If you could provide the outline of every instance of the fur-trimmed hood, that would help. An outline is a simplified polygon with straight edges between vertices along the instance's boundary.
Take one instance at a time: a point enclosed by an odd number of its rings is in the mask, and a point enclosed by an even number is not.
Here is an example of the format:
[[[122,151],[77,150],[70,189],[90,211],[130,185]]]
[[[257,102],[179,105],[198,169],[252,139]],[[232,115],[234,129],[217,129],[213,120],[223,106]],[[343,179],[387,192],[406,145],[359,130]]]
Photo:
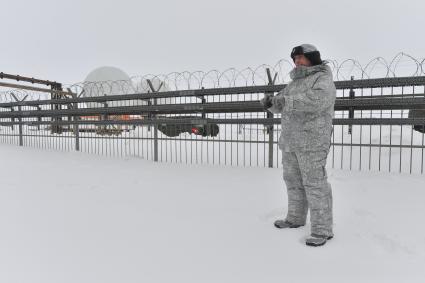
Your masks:
[[[293,69],[290,73],[290,78],[293,80],[300,79],[318,72],[322,72],[331,73],[331,70],[329,66],[325,63],[322,64],[314,66],[312,66],[306,67],[308,66],[300,66]]]

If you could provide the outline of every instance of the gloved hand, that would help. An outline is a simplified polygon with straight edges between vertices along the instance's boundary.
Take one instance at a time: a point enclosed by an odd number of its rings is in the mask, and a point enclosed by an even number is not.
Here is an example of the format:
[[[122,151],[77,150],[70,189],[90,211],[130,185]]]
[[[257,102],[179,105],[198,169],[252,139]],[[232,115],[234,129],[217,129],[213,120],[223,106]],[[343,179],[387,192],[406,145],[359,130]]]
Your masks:
[[[272,103],[273,94],[270,94],[266,93],[262,99],[260,101],[261,104],[263,105],[264,109],[268,109],[268,108],[272,107],[273,104]]]

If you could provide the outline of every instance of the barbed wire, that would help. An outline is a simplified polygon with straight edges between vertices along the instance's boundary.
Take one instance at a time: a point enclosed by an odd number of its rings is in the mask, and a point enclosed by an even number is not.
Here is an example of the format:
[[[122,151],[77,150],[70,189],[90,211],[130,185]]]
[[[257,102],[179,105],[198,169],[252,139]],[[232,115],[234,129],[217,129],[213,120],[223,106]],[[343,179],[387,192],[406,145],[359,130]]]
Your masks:
[[[267,68],[271,70],[273,77],[276,73],[276,84],[283,84],[290,81],[290,72],[294,67],[293,61],[281,59],[274,65],[263,64],[254,68],[248,67],[244,69],[240,70],[233,68],[229,68],[223,71],[216,70],[191,72],[187,71],[156,75],[150,74],[143,76],[132,76],[129,81],[121,82],[121,86],[117,90],[116,82],[96,82],[96,87],[93,89],[87,86],[92,83],[84,82],[72,85],[71,88],[88,91],[92,91],[94,96],[98,95],[98,91],[108,94],[114,93],[125,93],[132,90],[136,93],[151,92],[146,82],[148,79],[152,81],[163,82],[165,87],[159,91],[170,90],[185,90],[207,88],[234,87],[239,86],[252,86],[268,84],[268,79],[266,71]],[[331,68],[334,76],[334,81],[348,80],[352,78],[357,79],[381,78],[425,75],[425,58],[419,59],[401,52],[389,61],[381,57],[376,57],[364,65],[354,59],[348,59],[341,62],[330,59],[326,60]],[[92,96],[88,92],[86,96]]]
[[[233,68],[229,68],[223,71],[216,70],[204,71],[195,71],[191,72],[187,71],[156,75],[152,74],[140,76],[132,76],[129,80],[125,80],[94,82],[82,82],[64,86],[65,89],[69,88],[73,92],[85,97],[152,92],[148,82],[149,79],[154,87],[154,91],[187,90],[206,88],[217,88],[243,86],[252,86],[269,84],[266,69],[270,69],[273,77],[276,75],[276,84],[284,84],[290,81],[290,72],[294,67],[293,61],[281,59],[274,65],[263,64],[254,68],[248,67],[244,69],[240,70]],[[401,52],[388,61],[382,57],[374,58],[365,64],[361,64],[358,60],[352,59],[347,59],[340,62],[330,59],[326,60],[332,71],[335,81],[350,80],[351,78],[358,79],[380,78],[414,76],[421,76],[425,75],[425,58],[416,58],[408,54]],[[12,92],[18,99],[22,99],[28,95],[27,100],[33,100],[48,99],[49,94],[32,91],[16,90],[7,89],[0,92],[0,102],[10,102],[15,100],[12,95]]]

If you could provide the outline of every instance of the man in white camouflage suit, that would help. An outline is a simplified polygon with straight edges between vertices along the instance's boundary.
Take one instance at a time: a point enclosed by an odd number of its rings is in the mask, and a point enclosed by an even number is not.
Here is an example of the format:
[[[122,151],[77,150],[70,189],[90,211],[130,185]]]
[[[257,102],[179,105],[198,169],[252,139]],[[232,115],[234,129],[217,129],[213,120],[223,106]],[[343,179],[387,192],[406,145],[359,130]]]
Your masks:
[[[330,146],[332,130],[332,120],[334,116],[334,105],[336,97],[336,91],[330,67],[321,60],[319,51],[312,44],[303,44],[292,49],[291,55],[296,67],[290,72],[291,82],[275,96],[267,95],[260,101],[268,111],[281,115],[282,132],[279,141],[279,146],[283,154],[283,177],[287,188],[288,200],[288,213],[286,219],[277,221],[273,224],[278,228],[296,228],[305,225],[308,209],[310,209],[311,235],[306,240],[306,244],[312,246],[321,246],[333,237],[332,194],[331,187],[327,180],[327,176],[325,167]]]

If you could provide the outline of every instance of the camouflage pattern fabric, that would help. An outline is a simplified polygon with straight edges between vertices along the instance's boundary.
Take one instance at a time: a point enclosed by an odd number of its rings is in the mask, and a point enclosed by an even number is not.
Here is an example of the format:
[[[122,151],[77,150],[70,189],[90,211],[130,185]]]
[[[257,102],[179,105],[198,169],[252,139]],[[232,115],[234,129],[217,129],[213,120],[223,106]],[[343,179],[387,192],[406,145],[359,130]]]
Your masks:
[[[281,114],[282,131],[279,140],[279,146],[283,153],[282,161],[283,165],[283,176],[286,184],[288,196],[288,214],[286,220],[297,225],[305,225],[308,209],[310,209],[311,232],[318,235],[333,236],[332,225],[333,221],[332,210],[332,195],[331,186],[327,181],[326,168],[325,170],[327,156],[330,148],[336,91],[330,68],[325,64],[307,67],[303,66],[294,68],[290,74],[292,81],[272,99],[272,106],[268,111]]]
[[[284,152],[325,150],[329,149],[332,129],[332,121],[334,114],[334,107],[336,96],[336,91],[330,68],[325,64],[309,67],[301,66],[293,69],[290,74],[292,81],[276,96],[272,98],[272,107],[267,109],[273,113],[281,114],[282,131],[279,141],[279,146]]]
[[[292,152],[283,152],[282,162],[283,164],[283,178],[286,185],[288,197],[288,213],[286,220],[291,223],[297,225],[305,225],[308,209],[310,210],[311,233],[319,235],[329,236],[333,236],[332,226],[333,222],[332,207],[332,193],[331,186],[327,180],[326,166],[327,150],[320,151]]]

